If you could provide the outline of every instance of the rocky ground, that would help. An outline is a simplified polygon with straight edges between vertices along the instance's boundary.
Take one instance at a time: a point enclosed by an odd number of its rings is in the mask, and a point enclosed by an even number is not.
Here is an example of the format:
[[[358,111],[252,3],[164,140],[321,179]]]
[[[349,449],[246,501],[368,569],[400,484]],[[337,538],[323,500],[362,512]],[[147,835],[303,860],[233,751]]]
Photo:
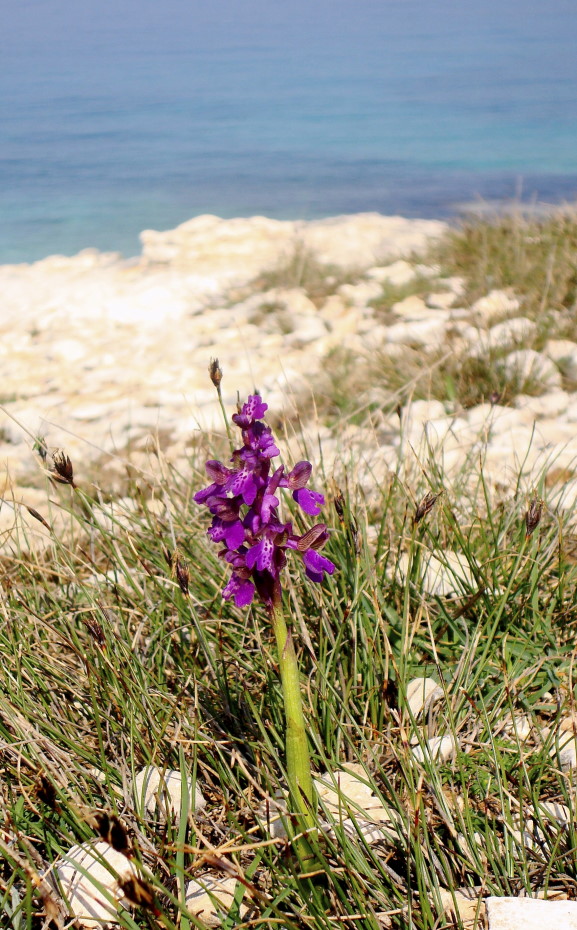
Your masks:
[[[3,380],[1,394],[0,452],[4,505],[0,513],[1,544],[10,545],[21,504],[36,508],[45,496],[42,460],[33,450],[42,439],[49,450],[64,449],[80,473],[98,461],[110,484],[124,468],[118,463],[128,455],[139,467],[150,468],[150,436],[171,460],[187,463],[187,450],[200,430],[222,428],[221,414],[206,370],[210,359],[217,356],[225,373],[223,396],[228,409],[256,386],[274,411],[295,418],[299,408],[313,425],[309,438],[320,439],[325,469],[330,475],[346,447],[345,468],[354,464],[355,478],[368,496],[394,473],[428,473],[454,483],[466,471],[469,494],[481,471],[491,487],[534,487],[545,478],[557,488],[555,506],[572,507],[577,491],[573,470],[576,454],[577,392],[570,389],[577,374],[577,343],[557,337],[553,320],[546,335],[540,322],[524,316],[521,299],[510,291],[494,290],[468,305],[462,279],[444,276],[425,256],[430,245],[447,231],[444,223],[368,214],[307,223],[282,222],[261,218],[227,220],[200,216],[169,232],[144,231],[142,254],[136,261],[88,250],[70,258],[53,256],[35,264],[0,267]],[[426,387],[440,367],[493,359],[513,388],[506,404],[498,394],[473,405]],[[338,390],[356,392],[352,414],[339,418]],[[417,375],[404,384],[401,373],[409,358]],[[399,372],[397,391],[379,372]],[[329,413],[313,417],[315,402]],[[31,522],[33,535],[43,531]]]

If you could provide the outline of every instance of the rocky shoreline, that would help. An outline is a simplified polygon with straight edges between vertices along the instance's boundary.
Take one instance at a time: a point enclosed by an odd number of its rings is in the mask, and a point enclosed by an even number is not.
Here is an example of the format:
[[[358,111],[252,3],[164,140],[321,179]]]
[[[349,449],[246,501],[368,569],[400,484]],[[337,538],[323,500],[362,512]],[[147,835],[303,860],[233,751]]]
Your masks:
[[[437,399],[399,402],[399,411],[376,387],[358,399],[374,411],[364,427],[344,424],[338,432],[315,422],[314,438],[321,437],[325,470],[330,471],[346,437],[349,454],[355,455],[358,482],[368,495],[400,469],[421,471],[426,457],[434,455],[448,481],[460,473],[466,460],[483,452],[484,471],[494,483],[514,486],[522,470],[527,486],[552,465],[570,478],[559,492],[562,506],[571,506],[577,495],[572,469],[576,456],[577,393],[565,390],[563,376],[577,367],[577,344],[551,338],[540,352],[531,347],[537,324],[525,317],[517,295],[496,290],[470,306],[462,305],[463,281],[444,277],[419,256],[448,229],[442,222],[362,214],[312,222],[282,222],[259,217],[231,220],[202,215],[168,232],[143,231],[141,257],[132,260],[88,250],[70,258],[55,255],[33,264],[0,267],[3,373],[0,445],[3,505],[0,515],[3,545],[9,544],[19,503],[35,508],[45,493],[41,461],[32,449],[40,437],[51,450],[62,447],[78,465],[142,453],[150,436],[156,437],[169,459],[187,461],[187,447],[199,430],[222,430],[221,414],[206,371],[210,357],[218,357],[225,372],[224,401],[228,408],[256,387],[265,395],[271,410],[294,412],[294,402],[322,390],[327,360],[342,349],[362,362],[378,353],[392,364],[408,352],[421,353],[424,370],[433,350],[469,359],[496,346],[508,348],[503,360],[521,387],[512,405],[487,402],[467,410]],[[326,274],[322,296],[300,285],[298,269],[311,257]],[[385,290],[403,287],[418,279],[421,291],[393,303],[384,316],[377,306]],[[521,385],[529,379],[540,381],[539,397],[525,394]]]

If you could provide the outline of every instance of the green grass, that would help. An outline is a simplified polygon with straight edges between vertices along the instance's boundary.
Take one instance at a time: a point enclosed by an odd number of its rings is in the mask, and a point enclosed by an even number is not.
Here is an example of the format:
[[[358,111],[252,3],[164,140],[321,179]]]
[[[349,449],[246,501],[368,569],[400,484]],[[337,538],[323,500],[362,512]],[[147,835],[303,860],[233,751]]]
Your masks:
[[[472,221],[461,224],[434,249],[434,256],[445,274],[462,275],[466,282],[466,299],[470,304],[493,289],[512,288],[522,297],[522,314],[538,321],[548,309],[563,313],[574,310],[577,297],[577,212],[575,208],[555,212],[544,218],[528,218],[519,211],[502,213],[484,222]],[[575,319],[567,320],[568,332],[575,333]]]
[[[566,546],[568,530],[547,504],[545,478],[535,485],[546,499],[542,522],[527,539],[524,520],[529,502],[520,488],[498,497],[486,486],[478,461],[469,461],[452,485],[445,487],[440,466],[412,484],[394,475],[368,503],[353,482],[339,489],[326,478],[329,499],[322,518],[334,529],[326,551],[338,570],[320,589],[307,583],[298,558],[289,564],[285,606],[293,619],[315,773],[359,763],[373,792],[396,816],[391,838],[371,846],[335,822],[333,835],[319,841],[320,868],[313,876],[302,875],[286,841],[268,842],[256,810],[284,784],[284,716],[272,630],[263,609],[240,611],[220,598],[226,570],[206,536],[207,518],[191,497],[204,484],[203,459],[223,454],[219,437],[191,446],[190,469],[181,474],[166,461],[125,482],[135,506],[123,512],[105,486],[97,489],[73,462],[78,489],[48,484],[46,520],[63,511],[68,528],[42,553],[17,552],[3,555],[0,615],[0,926],[40,930],[49,902],[40,876],[71,846],[97,837],[95,814],[118,815],[156,899],[157,914],[142,906],[118,916],[123,928],[192,927],[196,921],[183,905],[182,886],[207,868],[231,868],[244,878],[244,919],[234,905],[225,926],[400,928],[427,930],[453,925],[440,904],[442,891],[470,888],[478,895],[514,895],[559,889],[574,897],[577,889],[576,823],[563,830],[541,818],[541,843],[529,848],[518,841],[518,828],[543,799],[574,805],[574,775],[561,770],[546,731],[575,709],[576,566]],[[133,773],[148,763],[192,774],[207,798],[207,808],[165,825],[147,819],[131,794]],[[428,553],[459,552],[471,570],[452,598],[427,595],[420,572]],[[408,683],[416,676],[435,677],[445,693],[421,721],[411,720],[406,699]],[[450,734],[459,745],[453,760],[416,762],[411,741]],[[347,390],[364,376],[353,363],[335,386],[327,420],[347,413]],[[417,503],[429,491],[444,492],[417,525],[413,519]],[[526,741],[515,735],[509,720],[523,713],[535,727]],[[176,554],[191,576],[186,594],[176,576]],[[356,395],[356,415],[360,422],[374,412]],[[492,229],[477,236],[485,244]]]

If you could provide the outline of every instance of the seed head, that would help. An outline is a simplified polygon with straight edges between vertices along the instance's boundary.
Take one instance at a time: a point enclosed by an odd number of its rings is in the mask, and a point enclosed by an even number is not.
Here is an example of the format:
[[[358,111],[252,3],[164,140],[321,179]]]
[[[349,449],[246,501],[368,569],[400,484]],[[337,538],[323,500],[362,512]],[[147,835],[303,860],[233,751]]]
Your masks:
[[[414,525],[417,525],[433,508],[441,493],[428,492],[421,500],[416,508],[413,520]]]
[[[82,616],[82,620],[90,634],[98,646],[103,647],[106,645],[106,638],[102,627],[98,620],[94,617],[90,617]]]
[[[337,488],[337,492],[334,499],[334,504],[337,515],[341,524],[344,523],[345,506],[345,502],[343,494],[341,490]]]
[[[38,778],[35,789],[36,797],[50,808],[56,810],[58,806],[56,790],[53,784],[44,773],[41,773]]]
[[[95,826],[97,831],[101,838],[111,846],[115,851],[120,852],[128,856],[132,854],[132,849],[126,828],[116,815],[105,812],[98,812],[95,816]]]
[[[541,521],[543,506],[543,501],[537,498],[534,498],[530,501],[528,509],[525,515],[525,524],[526,530],[525,534],[526,538],[530,537]]]
[[[69,457],[61,450],[57,450],[52,454],[53,462],[53,470],[52,474],[55,480],[61,483],[67,484],[74,488],[75,487],[73,466]]]
[[[157,906],[155,893],[152,885],[143,879],[135,875],[130,875],[118,882],[125,896],[134,906],[149,910],[156,916],[160,916],[160,912]]]
[[[51,530],[51,527],[41,514],[33,508],[26,505],[24,505],[31,516],[38,521],[49,530]]]
[[[216,358],[210,360],[209,367],[209,375],[214,386],[219,389],[223,377],[223,373],[221,368],[219,364],[219,360]]]
[[[177,552],[176,554],[175,552],[173,560],[173,571],[182,593],[186,596],[188,595],[190,574],[186,563],[182,562]]]

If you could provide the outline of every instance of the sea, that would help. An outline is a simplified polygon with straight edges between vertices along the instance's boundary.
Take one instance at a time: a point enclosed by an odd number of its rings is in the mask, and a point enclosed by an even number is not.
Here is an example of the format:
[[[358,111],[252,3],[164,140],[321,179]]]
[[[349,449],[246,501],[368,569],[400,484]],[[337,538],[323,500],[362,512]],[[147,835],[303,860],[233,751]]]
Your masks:
[[[86,247],[137,255],[141,229],[167,229],[205,212],[224,217],[262,215],[283,219],[307,219],[367,211],[418,217],[458,218],[471,209],[490,209],[516,200],[531,206],[572,202],[577,199],[577,0],[222,0],[21,0],[3,5],[0,28],[0,263],[29,262],[54,253],[73,254]]]

